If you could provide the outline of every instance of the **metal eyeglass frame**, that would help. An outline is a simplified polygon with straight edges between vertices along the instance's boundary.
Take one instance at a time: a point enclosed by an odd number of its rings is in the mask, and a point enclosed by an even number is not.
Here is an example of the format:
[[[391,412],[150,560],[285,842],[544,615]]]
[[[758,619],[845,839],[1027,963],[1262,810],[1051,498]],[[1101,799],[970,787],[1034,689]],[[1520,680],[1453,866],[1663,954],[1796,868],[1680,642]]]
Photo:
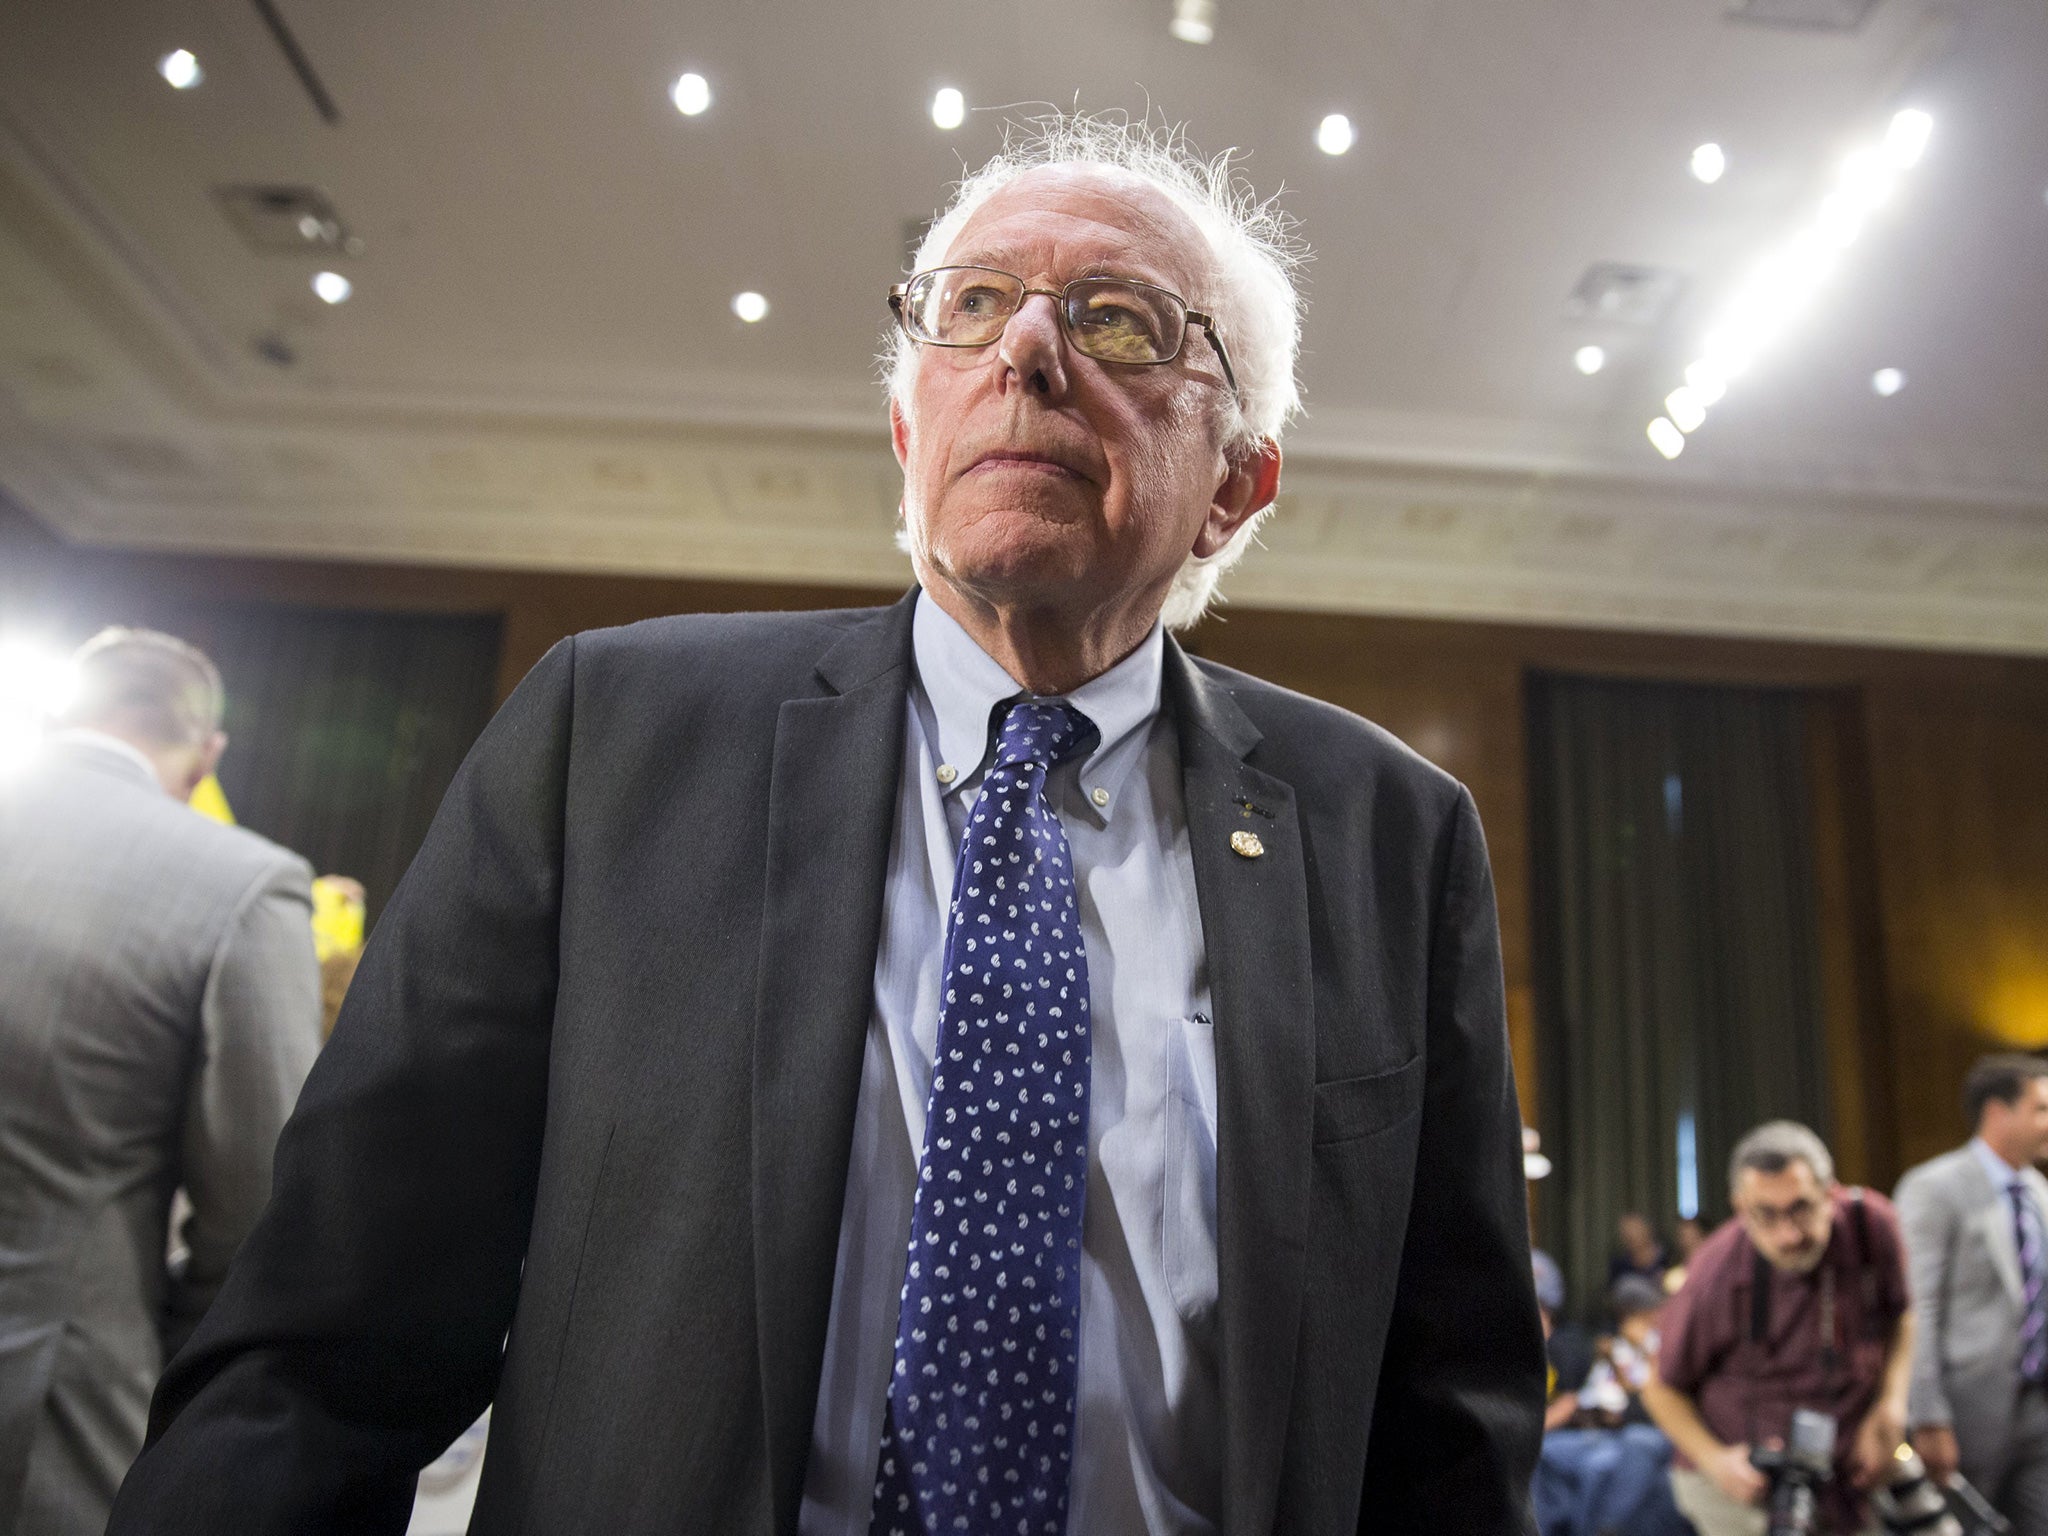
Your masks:
[[[1034,294],[1053,298],[1062,332],[1081,354],[1097,361],[1136,367],[1158,366],[1176,361],[1184,352],[1189,327],[1199,325],[1219,362],[1233,395],[1243,396],[1226,350],[1210,314],[1192,308],[1182,296],[1160,285],[1101,273],[1073,280],[1059,290],[1031,288],[1021,276],[990,267],[970,264],[926,269],[891,287],[887,300],[894,319],[914,343],[968,350],[992,345],[1003,335],[1001,330],[984,342],[946,342],[919,335],[912,327],[905,303],[909,289],[920,280],[945,271],[982,271],[1010,279],[1022,286],[1016,309],[1003,319],[1005,326]],[[1074,335],[1067,307],[1067,296],[1076,285],[1110,281],[1163,294],[1179,305],[1183,313],[1183,331],[1174,353],[1165,357],[1143,360],[1103,358],[1087,351]]]

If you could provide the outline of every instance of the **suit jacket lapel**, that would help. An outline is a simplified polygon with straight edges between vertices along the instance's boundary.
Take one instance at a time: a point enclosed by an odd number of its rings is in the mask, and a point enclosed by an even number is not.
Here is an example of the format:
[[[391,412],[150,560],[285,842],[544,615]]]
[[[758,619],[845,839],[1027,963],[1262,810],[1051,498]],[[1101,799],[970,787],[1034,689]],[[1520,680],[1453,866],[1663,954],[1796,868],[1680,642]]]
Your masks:
[[[1970,1157],[1970,1171],[1981,1187],[1989,1192],[1989,1202],[1979,1207],[1974,1220],[1982,1233],[1993,1263],[2005,1288],[2016,1305],[2024,1307],[2024,1288],[2010,1202],[2005,1190],[1991,1181],[1973,1153]]]
[[[1305,1279],[1314,1093],[1314,1018],[1304,854],[1292,788],[1246,763],[1261,736],[1224,689],[1204,679],[1175,643],[1166,647],[1165,692],[1178,726],[1186,814],[1215,1015],[1218,1092],[1219,1335],[1223,1424],[1223,1530],[1228,1536],[1270,1530],[1276,1507]],[[1232,849],[1232,833],[1255,834],[1264,851],[1251,857]]]
[[[752,1203],[758,1339],[775,1530],[795,1532],[828,1318],[865,1035],[869,1024],[887,857],[898,798],[915,592],[886,613],[849,631],[819,662],[820,694],[788,700],[780,710],[769,786],[767,861],[753,1075]]]

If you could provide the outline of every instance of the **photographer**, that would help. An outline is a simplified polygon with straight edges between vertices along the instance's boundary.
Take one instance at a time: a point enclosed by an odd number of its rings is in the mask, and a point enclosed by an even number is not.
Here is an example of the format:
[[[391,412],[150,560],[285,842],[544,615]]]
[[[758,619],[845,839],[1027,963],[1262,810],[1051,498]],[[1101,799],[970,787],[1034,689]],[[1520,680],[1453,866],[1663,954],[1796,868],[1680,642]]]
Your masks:
[[[1846,1536],[1869,1528],[1863,1493],[1885,1475],[1903,1438],[1913,1333],[1898,1218],[1889,1202],[1876,1193],[1839,1187],[1827,1147],[1807,1127],[1781,1120],[1753,1129],[1736,1147],[1730,1162],[1731,1199],[1737,1217],[1704,1242],[1664,1317],[1655,1377],[1642,1393],[1645,1407],[1679,1452],[1672,1478],[1676,1502],[1703,1536],[1763,1536],[1770,1479],[1751,1462],[1754,1449],[1783,1447],[1796,1409],[1825,1414],[1837,1424],[1832,1472],[1821,1502],[1822,1528]]]

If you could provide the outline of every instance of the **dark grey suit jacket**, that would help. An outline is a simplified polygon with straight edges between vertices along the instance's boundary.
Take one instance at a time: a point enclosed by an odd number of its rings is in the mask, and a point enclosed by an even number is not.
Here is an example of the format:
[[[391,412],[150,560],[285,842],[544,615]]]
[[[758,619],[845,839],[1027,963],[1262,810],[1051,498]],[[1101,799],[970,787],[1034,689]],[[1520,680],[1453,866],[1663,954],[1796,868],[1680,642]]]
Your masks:
[[[909,600],[888,610],[667,619],[565,641],[537,666],[478,743],[385,916],[279,1151],[277,1193],[219,1300],[156,1397],[149,1448],[122,1492],[113,1533],[399,1531],[416,1471],[496,1395],[475,1532],[794,1532],[818,1384],[895,805],[912,653]],[[1190,658],[1168,645],[1165,690],[1177,731],[1216,1023],[1224,1529],[1228,1532],[1523,1532],[1544,1383],[1490,878],[1472,802],[1458,784],[1355,716]],[[1250,828],[1265,856],[1234,855],[1229,834]]]

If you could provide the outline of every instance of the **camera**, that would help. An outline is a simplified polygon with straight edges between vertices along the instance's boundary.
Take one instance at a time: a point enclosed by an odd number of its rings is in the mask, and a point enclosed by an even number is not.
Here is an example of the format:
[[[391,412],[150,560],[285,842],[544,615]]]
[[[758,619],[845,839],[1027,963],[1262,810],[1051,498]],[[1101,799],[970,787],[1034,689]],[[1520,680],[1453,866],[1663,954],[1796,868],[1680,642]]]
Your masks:
[[[1819,1490],[1830,1480],[1837,1426],[1833,1416],[1801,1408],[1792,1415],[1785,1447],[1753,1450],[1750,1462],[1769,1479],[1767,1536],[1817,1536],[1822,1528],[1819,1523]]]
[[[1900,1536],[2009,1536],[2011,1525],[1959,1474],[1945,1487],[1933,1481],[1920,1457],[1908,1446],[1900,1446],[1885,1482],[1871,1493],[1872,1506],[1886,1532]]]
[[[1965,1479],[1957,1475],[1945,1488],[1935,1482],[1912,1447],[1901,1444],[1882,1483],[1871,1494],[1871,1507],[1889,1536],[2010,1536],[2011,1526]],[[1807,1409],[1794,1412],[1785,1447],[1753,1451],[1751,1461],[1770,1481],[1766,1503],[1768,1536],[1820,1536],[1819,1490],[1830,1480],[1837,1426],[1833,1417]]]

